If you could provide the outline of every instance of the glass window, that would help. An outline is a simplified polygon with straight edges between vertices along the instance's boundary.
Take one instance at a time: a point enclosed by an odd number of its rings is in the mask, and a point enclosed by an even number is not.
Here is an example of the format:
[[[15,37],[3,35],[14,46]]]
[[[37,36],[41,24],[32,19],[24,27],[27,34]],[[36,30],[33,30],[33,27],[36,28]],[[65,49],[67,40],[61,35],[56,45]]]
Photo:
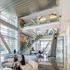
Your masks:
[[[12,16],[5,12],[1,12],[0,18],[5,21],[9,23],[10,24],[11,24],[17,27],[17,16]]]
[[[50,53],[51,49],[52,40],[40,40],[36,42],[33,44],[33,46],[35,51],[38,52],[39,50],[43,51],[43,56],[45,57],[47,57]],[[58,38],[57,45],[56,54],[56,58],[57,62],[63,62],[64,57],[62,56],[64,56],[63,52],[64,42],[63,44],[64,40],[62,36],[61,38]],[[46,61],[48,59],[46,58],[45,60]],[[44,61],[44,60],[43,60],[43,61]]]
[[[0,24],[0,32],[2,36],[2,38],[0,37],[0,50],[1,50],[1,48],[4,50],[0,51],[1,54],[0,57],[1,57],[1,61],[3,61],[5,57],[6,58],[6,57],[8,58],[7,56],[9,56],[8,53],[10,54],[7,48],[6,47],[5,43],[3,42],[3,39],[4,39],[5,42],[6,42],[7,45],[8,45],[8,47],[11,49],[12,52],[15,49],[18,51],[18,45],[17,45],[18,44],[18,31],[15,30],[8,27],[8,26],[3,25],[2,23]],[[9,23],[8,23],[13,25],[17,27],[17,17],[16,16],[14,17],[14,16],[12,16],[4,12],[1,12],[1,14],[0,14],[0,19],[1,19]],[[2,39],[2,38],[4,38]]]
[[[7,49],[4,44],[2,40],[1,39],[0,37],[0,49],[4,49],[2,50],[0,50],[1,53],[4,54],[8,53]]]
[[[0,24],[0,32],[1,32],[3,38],[11,50],[13,51],[14,49],[19,49],[17,48],[17,43],[18,43],[17,37],[18,38],[18,32],[15,30],[10,28],[4,25]],[[3,44],[3,42],[0,43],[1,44],[1,46],[6,46]],[[7,49],[4,49],[7,50]],[[6,52],[6,51],[3,51]],[[6,47],[5,47],[6,48]],[[6,53],[5,54],[6,54]]]

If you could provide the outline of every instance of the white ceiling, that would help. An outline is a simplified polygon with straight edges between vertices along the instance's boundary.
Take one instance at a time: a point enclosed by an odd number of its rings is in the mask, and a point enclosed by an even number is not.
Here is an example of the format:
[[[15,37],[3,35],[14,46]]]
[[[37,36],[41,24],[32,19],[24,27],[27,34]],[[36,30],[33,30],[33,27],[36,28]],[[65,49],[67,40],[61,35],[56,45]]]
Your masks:
[[[51,7],[55,5],[56,1],[57,0],[0,0],[0,9],[1,11],[5,11],[11,14],[17,14],[19,16],[17,17],[25,16],[34,12],[35,12],[39,11],[44,10]]]

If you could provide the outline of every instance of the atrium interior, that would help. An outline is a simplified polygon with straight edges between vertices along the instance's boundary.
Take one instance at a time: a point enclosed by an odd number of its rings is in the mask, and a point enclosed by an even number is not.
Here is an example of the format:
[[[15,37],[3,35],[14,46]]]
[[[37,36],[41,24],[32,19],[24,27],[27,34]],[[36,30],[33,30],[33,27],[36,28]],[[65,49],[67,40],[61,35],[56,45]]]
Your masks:
[[[70,0],[0,0],[0,70],[70,70],[70,13],[70,7],[69,9],[70,4]]]

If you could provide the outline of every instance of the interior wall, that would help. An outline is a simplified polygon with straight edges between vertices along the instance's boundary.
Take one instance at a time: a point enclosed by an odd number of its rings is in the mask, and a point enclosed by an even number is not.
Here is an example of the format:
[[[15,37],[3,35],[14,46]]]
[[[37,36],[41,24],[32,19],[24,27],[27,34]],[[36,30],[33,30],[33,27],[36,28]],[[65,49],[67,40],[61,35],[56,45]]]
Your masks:
[[[69,9],[70,4],[70,0],[60,0],[60,5],[62,5],[61,14],[62,12],[62,17],[61,22],[62,22],[65,29],[66,30],[65,35],[65,40],[64,45],[65,43],[64,52],[64,70],[70,70],[70,7]]]

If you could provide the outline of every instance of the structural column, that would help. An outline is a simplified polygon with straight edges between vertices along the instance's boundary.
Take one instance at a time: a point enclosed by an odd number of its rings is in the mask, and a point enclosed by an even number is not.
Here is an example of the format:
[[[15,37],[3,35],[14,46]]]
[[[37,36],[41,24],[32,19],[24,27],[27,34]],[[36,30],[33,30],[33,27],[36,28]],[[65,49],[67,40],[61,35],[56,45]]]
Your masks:
[[[64,70],[70,70],[70,0],[62,0],[62,4],[61,2],[62,6],[62,24],[66,25],[65,26],[66,33],[65,34],[65,44],[67,44],[63,47],[65,48],[64,51],[64,56],[65,54],[64,61]]]

